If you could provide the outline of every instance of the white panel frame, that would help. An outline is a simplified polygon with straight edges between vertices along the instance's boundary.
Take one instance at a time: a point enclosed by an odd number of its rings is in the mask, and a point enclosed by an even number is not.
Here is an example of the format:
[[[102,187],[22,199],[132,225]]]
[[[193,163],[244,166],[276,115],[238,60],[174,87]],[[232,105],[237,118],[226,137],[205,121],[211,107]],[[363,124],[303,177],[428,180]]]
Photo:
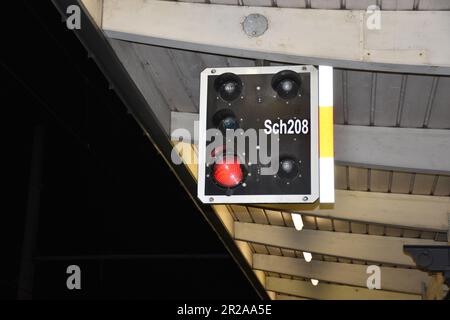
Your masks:
[[[333,103],[334,100],[333,95],[333,67],[327,66],[319,66],[319,137],[319,145],[323,142],[330,140],[328,143],[332,146],[332,150],[334,150]],[[335,184],[334,161],[334,153],[331,155],[325,154],[327,155],[322,154],[321,147],[319,153],[320,160],[319,164],[320,178],[320,203],[335,203]],[[327,123],[320,118],[327,113],[326,110],[331,111],[331,119],[327,119],[331,123]],[[321,126],[323,125],[330,130],[325,131]]]
[[[318,142],[318,70],[313,66],[273,66],[268,67],[207,68],[201,73],[200,94],[199,134],[198,177],[198,198],[204,203],[307,203],[314,203],[319,197],[319,165]],[[207,92],[208,76],[212,75],[216,76],[224,73],[231,72],[238,75],[261,74],[274,74],[283,70],[291,70],[298,73],[310,73],[311,103],[310,135],[311,143],[311,194],[289,195],[234,195],[230,196],[222,195],[205,195],[205,178],[206,152],[206,134],[207,112]]]

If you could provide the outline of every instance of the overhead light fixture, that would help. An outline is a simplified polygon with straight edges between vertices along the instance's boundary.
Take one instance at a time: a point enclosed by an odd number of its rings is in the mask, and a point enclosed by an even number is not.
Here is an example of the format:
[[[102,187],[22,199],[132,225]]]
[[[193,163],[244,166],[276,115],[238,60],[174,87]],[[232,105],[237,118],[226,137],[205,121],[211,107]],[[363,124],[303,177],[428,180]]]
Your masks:
[[[312,259],[312,254],[308,252],[303,252],[303,256],[306,262],[310,262]]]
[[[313,286],[317,286],[319,282],[319,280],[315,279],[311,279],[311,284],[312,282]]]
[[[304,225],[303,222],[301,215],[302,214],[294,213],[292,214],[292,218],[294,225],[295,229],[300,231],[301,230],[302,230]]]

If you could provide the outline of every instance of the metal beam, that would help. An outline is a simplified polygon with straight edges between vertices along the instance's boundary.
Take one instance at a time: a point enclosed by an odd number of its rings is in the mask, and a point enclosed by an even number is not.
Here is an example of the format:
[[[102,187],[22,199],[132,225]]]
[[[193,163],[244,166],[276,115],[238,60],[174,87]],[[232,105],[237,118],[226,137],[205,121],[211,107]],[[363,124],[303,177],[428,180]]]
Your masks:
[[[267,277],[266,282],[266,289],[276,292],[313,299],[328,300],[420,300],[422,296],[378,290],[371,290],[362,288],[340,285],[319,283],[317,286],[313,286],[310,282],[280,278],[271,277]]]
[[[309,205],[301,204],[261,204],[253,205],[267,209],[289,212],[304,213],[308,215],[327,218],[397,227],[431,231],[446,232],[449,227],[448,214],[450,211],[450,197],[444,197],[368,192],[357,191],[335,190],[336,202],[333,206],[316,204]],[[182,143],[178,143],[176,148],[182,150],[182,156],[193,177],[197,180],[197,173],[196,156],[190,144]]]
[[[397,128],[366,126],[334,125],[335,149],[335,160],[337,164],[379,169],[450,175],[450,130],[401,128]],[[194,121],[198,121],[198,113],[171,112],[171,140],[179,141],[181,136],[185,142],[198,143],[198,138],[194,131],[199,129]]]
[[[276,300],[308,300],[310,299],[294,296],[282,294],[276,294]]]
[[[254,205],[262,208],[290,212],[295,212],[304,213],[308,215],[327,218],[397,227],[431,231],[447,232],[449,228],[450,197],[445,197],[368,192],[340,190],[335,190],[336,202],[334,205],[326,205],[314,204],[310,205],[300,204],[262,204]],[[193,177],[197,180],[197,157],[190,143],[182,143],[177,143],[176,149],[179,150],[186,165],[189,169]],[[178,140],[179,136],[172,136],[173,139]],[[182,135],[182,139],[187,138]]]
[[[403,245],[411,244],[422,245],[445,245],[448,243],[442,242],[438,242],[431,240],[381,236],[324,231],[308,230],[298,231],[290,227],[284,227],[251,223],[234,222],[235,235],[235,239],[272,246],[327,255],[371,262],[383,263],[411,267],[416,265],[412,259],[403,252]]]
[[[375,224],[432,231],[447,232],[449,228],[450,198],[445,197],[368,192],[357,191],[335,190],[336,201],[334,206],[314,204],[310,205],[300,204],[263,204],[255,205],[266,209],[305,213],[313,216]],[[194,134],[194,126],[195,116],[190,113],[182,113],[172,112],[172,140],[179,141],[189,141]],[[182,155],[186,157],[187,164],[192,171],[193,176],[196,177],[196,155],[192,151]],[[186,124],[192,124],[190,128]],[[189,130],[177,130],[187,128]]]
[[[449,227],[449,223],[447,217],[450,210],[450,197],[444,197],[383,193],[356,191],[336,190],[336,201],[334,206],[322,205],[315,205],[309,206],[294,204],[262,204],[257,206],[262,208],[292,212],[298,212],[320,217],[324,217],[338,219],[393,226],[404,228],[445,232]]]
[[[224,6],[162,1],[128,0],[104,0],[103,31],[111,38],[162,46],[226,55],[303,64],[320,64],[346,68],[401,72],[440,74],[450,74],[450,44],[445,36],[450,33],[450,12],[444,11],[435,12],[425,11],[382,11],[381,28],[371,30],[365,25],[370,14],[365,11],[329,10],[306,10],[302,9],[237,6]],[[266,32],[259,37],[248,36],[243,30],[242,23],[245,16],[256,13],[264,15],[270,23]],[[417,34],[427,34],[423,37],[417,37]]]
[[[398,128],[340,125],[334,125],[335,143],[335,155],[336,163],[346,165],[350,165],[401,171],[421,172],[446,175],[450,174],[450,130]]]
[[[362,287],[367,287],[367,278],[371,275],[367,273],[367,266],[365,265],[331,262],[313,260],[309,263],[302,259],[272,255],[254,254],[253,259],[253,268],[259,270],[289,275],[304,278],[336,283],[353,286]],[[432,279],[426,273],[413,269],[381,267],[381,290],[401,292],[421,295],[423,290],[423,285],[428,283]]]
[[[350,221],[421,230],[445,232],[449,229],[450,197],[442,197],[371,192],[335,190],[336,202],[333,206],[316,204],[309,205],[299,204],[262,204],[254,205],[262,208],[290,212],[298,212],[313,216]],[[197,180],[197,158],[191,144],[181,143],[177,143],[177,149],[183,150],[182,156],[193,177]]]

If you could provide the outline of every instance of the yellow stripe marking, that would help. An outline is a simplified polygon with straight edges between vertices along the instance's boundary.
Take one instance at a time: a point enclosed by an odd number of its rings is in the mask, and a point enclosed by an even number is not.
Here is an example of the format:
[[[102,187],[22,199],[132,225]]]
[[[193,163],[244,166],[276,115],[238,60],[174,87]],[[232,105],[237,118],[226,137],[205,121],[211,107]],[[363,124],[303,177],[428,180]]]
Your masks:
[[[333,118],[333,107],[327,106],[319,106],[319,133],[320,155],[321,158],[330,157],[334,157]]]

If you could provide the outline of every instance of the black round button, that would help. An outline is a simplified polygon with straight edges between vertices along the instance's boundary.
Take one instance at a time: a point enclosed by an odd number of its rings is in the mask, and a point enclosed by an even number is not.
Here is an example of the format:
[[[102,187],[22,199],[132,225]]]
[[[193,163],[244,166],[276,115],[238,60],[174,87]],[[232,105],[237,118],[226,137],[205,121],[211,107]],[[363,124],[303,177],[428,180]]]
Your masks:
[[[225,135],[227,130],[235,130],[239,128],[239,123],[235,116],[234,112],[229,109],[222,109],[218,111],[213,115],[213,122],[214,126],[220,130]]]
[[[281,178],[291,179],[295,178],[298,174],[299,170],[298,164],[294,159],[288,158],[283,158],[285,159],[281,159],[279,168],[278,172],[278,176]]]
[[[240,79],[236,74],[230,73],[224,73],[217,78],[214,82],[214,86],[220,97],[224,100],[229,102],[234,100],[240,96],[242,91],[242,83]]]
[[[279,97],[283,99],[288,100],[292,99],[298,95],[300,90],[301,82],[299,75],[293,71],[289,70],[283,70],[274,75],[272,79],[272,87],[277,93]]]

